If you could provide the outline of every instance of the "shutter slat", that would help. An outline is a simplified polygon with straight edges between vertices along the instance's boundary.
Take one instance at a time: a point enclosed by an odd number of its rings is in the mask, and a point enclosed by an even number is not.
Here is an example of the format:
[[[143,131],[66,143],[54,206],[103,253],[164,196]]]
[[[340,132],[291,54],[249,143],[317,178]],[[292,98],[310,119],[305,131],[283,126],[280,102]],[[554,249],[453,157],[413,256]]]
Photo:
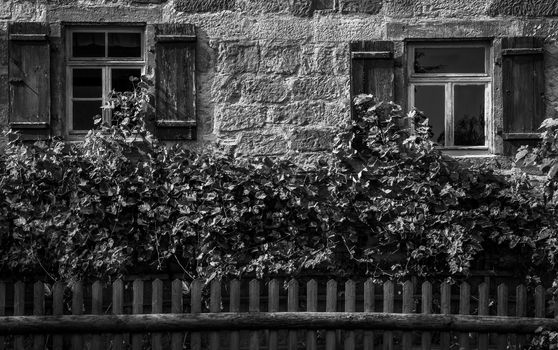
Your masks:
[[[368,42],[355,42],[351,43],[352,72],[352,92],[353,96],[360,94],[372,94],[381,100],[390,101],[394,101],[394,43],[390,41],[370,41]]]

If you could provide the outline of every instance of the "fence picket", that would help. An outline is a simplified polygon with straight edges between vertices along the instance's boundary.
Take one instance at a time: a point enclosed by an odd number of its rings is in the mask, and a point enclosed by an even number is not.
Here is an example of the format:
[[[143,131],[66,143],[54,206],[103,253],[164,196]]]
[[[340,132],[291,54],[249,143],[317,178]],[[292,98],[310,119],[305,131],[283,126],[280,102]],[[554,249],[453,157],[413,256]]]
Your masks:
[[[53,286],[53,302],[52,307],[53,315],[63,315],[63,297],[65,286],[60,282],[56,282]],[[63,350],[63,339],[64,339],[62,335],[53,335],[53,350]]]
[[[334,280],[328,280],[326,288],[326,312],[337,312],[337,282]],[[335,331],[326,331],[326,350],[332,350],[337,349],[336,342],[336,336]]]
[[[374,312],[375,306],[375,287],[374,283],[372,279],[367,279],[364,284],[364,295],[363,299],[364,307],[364,312]],[[368,330],[364,332],[363,346],[364,350],[374,350],[374,333]]]
[[[34,284],[33,289],[33,316],[39,316],[44,315],[45,303],[44,301],[45,297],[44,284],[39,281]],[[33,338],[33,349],[39,350],[44,349],[45,345],[45,339],[44,335],[35,335]]]
[[[269,282],[268,289],[268,312],[279,312],[279,288],[280,290],[279,280],[273,279]],[[277,331],[273,330],[269,330],[268,343],[268,350],[277,350],[278,344],[278,335]]]
[[[497,293],[497,316],[508,316],[508,286],[502,283],[498,286]],[[505,350],[507,347],[507,334],[498,334],[496,342],[497,342],[496,346],[497,350]]]
[[[260,312],[260,283],[257,279],[252,279],[249,284],[249,312]],[[250,332],[249,349],[252,350],[259,350],[259,332],[257,331]]]
[[[172,281],[171,290],[171,313],[179,314],[184,312],[183,307],[183,303],[182,290],[183,288],[181,280],[177,279]],[[184,334],[180,332],[174,332],[170,334],[171,338],[171,350],[179,350],[183,349],[183,344]]]
[[[479,295],[478,302],[478,315],[489,315],[489,289],[487,283],[484,282],[479,285],[478,290]],[[488,350],[489,342],[489,333],[482,333],[478,335],[478,350]]]
[[[0,316],[5,316],[6,312],[6,286],[5,282],[0,282]],[[0,350],[4,350],[5,348],[5,338],[2,336],[0,336]]]
[[[197,278],[196,280],[192,281],[191,286],[191,313],[202,313],[202,300],[203,282]],[[201,336],[200,332],[192,332],[190,340],[192,350],[202,350]]]
[[[299,284],[297,280],[291,279],[288,284],[287,310],[290,312],[298,312],[299,300]],[[298,334],[296,330],[292,331],[292,330],[288,332],[288,350],[297,350],[297,336]]]
[[[215,278],[211,283],[210,290],[210,309],[209,311],[213,313],[217,313],[221,311],[221,282]],[[219,332],[210,332],[210,343],[209,349],[214,350],[219,350],[219,342],[220,338],[219,336]]]
[[[83,285],[81,281],[76,281],[72,286],[72,315],[83,315]],[[84,346],[83,335],[72,335],[72,348],[75,350],[83,350]]]
[[[318,285],[316,280],[312,279],[312,280],[308,281],[306,286],[307,292],[307,312],[318,312]],[[307,331],[306,340],[307,338],[306,345],[306,350],[317,350],[316,331]]]
[[[441,314],[451,314],[451,285],[445,282],[440,285],[440,294]],[[450,347],[450,342],[451,332],[441,332],[440,337],[440,348],[443,350],[448,350]]]
[[[421,288],[422,304],[422,310],[421,310],[423,314],[432,314],[432,284],[426,281],[422,284]],[[422,350],[431,350],[432,332],[423,332],[421,336],[421,346]]]
[[[24,315],[25,310],[24,305],[25,307],[25,299],[24,301],[25,293],[25,285],[22,281],[17,281],[14,286],[14,316],[20,316]],[[14,346],[15,350],[24,350],[24,336],[15,336],[14,339]]]
[[[116,315],[123,314],[123,281],[120,279],[118,279],[112,283],[112,313]],[[113,345],[112,350],[122,350],[124,347],[124,336],[121,334],[116,334],[113,338]]]
[[[520,285],[516,287],[516,317],[525,317],[527,308],[527,291],[525,285]],[[517,349],[521,349],[525,346],[526,342],[526,337],[523,335],[516,335],[516,341]]]
[[[412,281],[408,280],[403,283],[402,308],[402,313],[412,313],[413,311],[414,300],[413,299],[413,285]],[[412,347],[412,332],[404,332],[402,338],[402,350],[410,350]]]
[[[460,286],[459,314],[466,315],[470,315],[470,286],[467,282],[463,282]],[[466,350],[470,350],[470,340],[469,333],[461,332],[459,335],[459,343],[460,349]]]
[[[394,312],[394,283],[391,281],[386,281],[383,286],[383,312],[392,313]],[[383,338],[383,350],[393,350],[393,331],[384,331]]]
[[[535,288],[535,317],[537,317],[541,318],[545,317],[545,290],[543,286],[539,285]]]
[[[230,299],[229,312],[240,312],[240,280],[235,279],[230,282]],[[230,332],[230,350],[239,350],[240,346],[240,333],[236,331],[232,331],[234,332]]]
[[[102,306],[103,300],[103,285],[100,281],[96,281],[92,284],[91,307],[92,314],[100,315],[103,314]],[[101,334],[96,334],[92,336],[91,345],[91,350],[101,350],[103,347],[103,338]]]
[[[133,290],[132,288],[133,293],[132,310],[133,314],[143,314],[144,290],[144,283],[141,279],[137,279],[133,281]],[[132,334],[131,339],[132,347],[131,345],[132,350],[142,350],[143,336],[142,334]]]
[[[347,280],[345,284],[345,312],[356,312],[356,283],[352,280]],[[351,330],[345,333],[344,342],[344,350],[355,350],[355,332]]]
[[[151,312],[154,314],[158,314],[163,313],[163,282],[159,279],[155,279],[152,283],[152,308]],[[162,337],[162,333],[153,333],[151,337],[151,349],[156,350],[163,350]]]

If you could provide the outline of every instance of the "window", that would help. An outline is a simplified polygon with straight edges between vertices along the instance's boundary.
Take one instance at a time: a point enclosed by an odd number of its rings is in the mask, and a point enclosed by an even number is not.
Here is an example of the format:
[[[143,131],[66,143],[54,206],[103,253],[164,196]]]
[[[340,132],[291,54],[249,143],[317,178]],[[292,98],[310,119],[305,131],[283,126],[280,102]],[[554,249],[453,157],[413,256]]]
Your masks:
[[[481,42],[421,43],[409,43],[407,52],[408,72],[409,104],[423,111],[429,119],[434,135],[433,139],[440,146],[447,149],[482,150],[490,150],[492,146],[491,130],[492,126],[491,112],[492,108],[491,102],[492,68],[490,64],[491,49],[488,43]]]
[[[105,102],[110,91],[130,91],[135,87],[130,77],[139,77],[144,73],[145,65],[145,54],[144,33],[143,29],[138,27],[124,28],[90,28],[76,27],[68,30],[67,35],[67,107],[67,130],[69,134],[83,134],[94,126],[94,116],[101,114],[106,121],[110,117],[100,108]]]

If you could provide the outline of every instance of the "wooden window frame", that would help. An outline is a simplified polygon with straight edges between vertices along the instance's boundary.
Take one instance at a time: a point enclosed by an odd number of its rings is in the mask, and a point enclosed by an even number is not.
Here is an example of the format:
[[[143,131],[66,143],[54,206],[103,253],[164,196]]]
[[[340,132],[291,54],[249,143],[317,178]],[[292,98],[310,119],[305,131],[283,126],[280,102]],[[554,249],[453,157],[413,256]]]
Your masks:
[[[145,25],[131,26],[122,26],[112,25],[110,26],[81,26],[71,27],[66,30],[66,48],[65,52],[66,56],[66,125],[65,130],[69,138],[81,139],[89,130],[73,130],[73,75],[72,73],[74,69],[102,69],[102,105],[106,104],[108,95],[111,90],[111,73],[113,68],[134,69],[140,69],[142,75],[146,73],[147,59]],[[73,57],[72,51],[73,45],[73,33],[79,32],[105,32],[105,56],[108,54],[108,33],[139,33],[141,36],[141,58],[129,57],[115,58],[107,57]],[[102,110],[101,114],[104,121],[108,121],[111,117],[108,110]],[[79,98],[79,100],[88,100],[85,98]]]
[[[408,101],[410,107],[415,105],[414,92],[415,86],[434,85],[445,87],[445,142],[446,146],[439,146],[439,148],[452,155],[486,155],[495,153],[494,145],[493,90],[493,84],[494,70],[492,64],[494,55],[491,43],[485,40],[479,41],[453,39],[446,41],[425,41],[407,42],[407,75]],[[453,146],[453,137],[454,131],[453,127],[454,115],[454,85],[485,85],[484,99],[485,111],[485,124],[484,128],[485,140],[484,145],[476,146]],[[414,73],[414,57],[416,48],[463,48],[465,47],[481,47],[485,49],[485,73]]]

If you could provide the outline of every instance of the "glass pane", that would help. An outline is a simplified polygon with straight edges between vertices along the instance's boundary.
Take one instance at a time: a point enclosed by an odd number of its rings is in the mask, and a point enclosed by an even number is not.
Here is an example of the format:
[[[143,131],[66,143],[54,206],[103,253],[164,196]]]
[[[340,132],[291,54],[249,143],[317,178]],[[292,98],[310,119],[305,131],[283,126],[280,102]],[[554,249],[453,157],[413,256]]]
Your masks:
[[[485,47],[468,47],[440,48],[415,48],[415,54],[414,69],[415,73],[485,73]]]
[[[94,124],[94,115],[100,115],[101,113],[102,100],[95,100],[93,101],[73,101],[73,123],[72,130],[88,130],[93,128]]]
[[[419,85],[414,88],[415,107],[424,112],[429,119],[429,124],[431,125],[433,133],[433,141],[441,145],[445,145],[445,85]]]
[[[102,69],[91,69],[73,69],[73,80],[72,78],[73,86],[73,97],[80,98],[98,98],[102,97]]]
[[[485,127],[485,85],[456,85],[454,88],[454,144],[458,146],[474,146],[485,145],[485,135],[484,131]]]
[[[141,33],[108,33],[108,57],[141,57]]]
[[[77,33],[73,33],[72,43],[72,47],[73,57],[105,57],[105,33],[101,32],[81,32]]]
[[[137,84],[137,82],[134,83],[130,81],[130,77],[135,77],[139,79],[141,76],[141,69],[137,68],[125,68],[121,69],[111,69],[111,89],[117,91],[121,92],[126,91],[133,91],[134,87],[134,84]]]

